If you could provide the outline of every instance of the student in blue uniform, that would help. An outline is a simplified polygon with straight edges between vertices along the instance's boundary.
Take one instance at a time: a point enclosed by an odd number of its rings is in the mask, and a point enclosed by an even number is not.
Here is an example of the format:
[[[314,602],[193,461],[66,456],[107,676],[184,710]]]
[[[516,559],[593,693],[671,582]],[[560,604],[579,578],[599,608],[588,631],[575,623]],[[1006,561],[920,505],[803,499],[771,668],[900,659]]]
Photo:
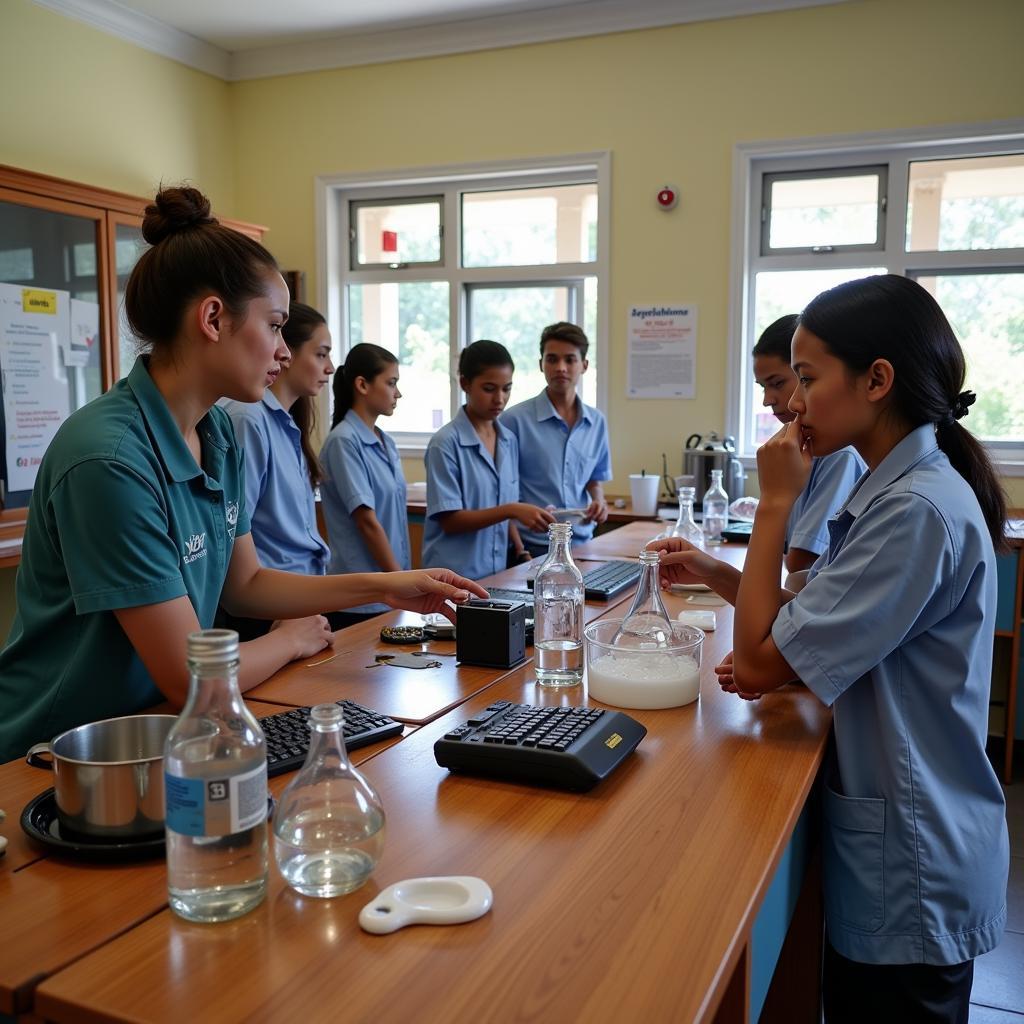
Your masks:
[[[808,482],[792,508],[785,532],[785,568],[790,573],[807,570],[828,547],[828,521],[844,502],[866,467],[854,448],[847,447],[831,454],[813,458]],[[790,364],[791,341],[799,319],[795,313],[775,320],[761,335],[752,351],[755,382],[764,390],[764,407],[769,407],[780,422],[789,423],[796,417],[789,407],[789,401],[798,384],[797,377]]]
[[[279,333],[288,317],[288,291],[272,256],[262,245],[212,219],[207,198],[193,188],[165,188],[146,210],[142,230],[149,247],[131,272],[124,305],[134,333],[150,346],[125,379],[66,420],[45,454],[33,490],[17,584],[17,611],[0,663],[0,762],[23,755],[29,746],[87,721],[135,713],[165,698],[180,706],[187,695],[186,643],[189,633],[212,624],[219,600],[234,615],[286,621],[266,635],[241,645],[240,688],[248,690],[294,658],[312,655],[332,641],[322,610],[380,601],[422,613],[446,610],[445,599],[460,601],[485,590],[447,570],[309,577],[261,567],[252,539],[244,494],[244,461],[220,398],[258,403],[289,352]]]
[[[334,371],[331,356],[331,336],[324,317],[310,306],[292,301],[281,335],[290,353],[259,402],[224,401],[222,405],[228,413],[245,460],[245,498],[253,542],[262,567],[319,576],[325,573],[329,551],[317,528],[314,492],[322,472],[310,439],[316,425],[317,398]],[[224,616],[218,624],[237,629],[242,639],[250,639],[268,631],[272,623]]]
[[[592,537],[595,526],[607,520],[608,510],[601,483],[611,478],[611,461],[606,420],[600,411],[583,403],[577,393],[578,382],[588,367],[588,337],[578,326],[563,321],[544,328],[540,341],[540,364],[547,386],[540,394],[507,410],[501,421],[516,437],[519,445],[519,469],[522,500],[544,507],[585,509],[581,520],[573,523],[573,541],[578,542]],[[535,557],[548,551],[547,533],[526,527],[521,534],[526,547]]]
[[[510,562],[529,558],[514,521],[539,534],[555,519],[548,511],[520,500],[519,460],[516,440],[499,419],[511,392],[514,362],[502,344],[482,339],[466,347],[459,356],[459,380],[467,400],[454,419],[435,433],[426,450],[427,506],[423,540],[423,565],[455,565],[470,578],[480,578],[504,570]]]
[[[885,274],[843,284],[816,297],[800,316],[791,351],[799,385],[789,404],[796,416],[758,451],[761,497],[743,574],[677,540],[661,541],[666,581],[707,583],[735,605],[734,652],[717,670],[724,689],[754,698],[797,678],[834,711],[835,752],[824,790],[824,873],[827,938],[823,980],[826,1021],[968,1021],[974,958],[997,946],[1005,924],[1008,844],[1003,793],[985,752],[996,595],[995,549],[1003,545],[1004,498],[984,449],[960,423],[976,396],[962,389],[966,372],[963,351],[931,294],[908,278]],[[806,484],[814,457],[827,455],[853,443],[869,469],[830,526],[830,544],[798,595],[780,591],[781,547],[790,510]]]
[[[333,427],[320,452],[324,475],[320,491],[330,544],[330,573],[408,570],[411,565],[405,482],[398,450],[393,440],[376,425],[380,416],[391,417],[401,396],[398,386],[400,365],[392,353],[378,345],[363,343],[353,346],[335,377]],[[386,604],[372,603],[329,616],[335,630],[389,610]]]

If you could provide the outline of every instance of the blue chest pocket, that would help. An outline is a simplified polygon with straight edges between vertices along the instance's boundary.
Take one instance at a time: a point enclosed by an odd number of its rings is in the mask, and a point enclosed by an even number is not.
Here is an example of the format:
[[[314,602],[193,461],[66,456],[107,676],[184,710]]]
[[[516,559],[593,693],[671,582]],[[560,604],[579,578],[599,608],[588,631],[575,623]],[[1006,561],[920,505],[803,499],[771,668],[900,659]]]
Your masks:
[[[862,932],[876,932],[883,926],[885,915],[884,882],[885,799],[877,798],[854,798],[841,795],[824,785],[824,879],[826,918]]]

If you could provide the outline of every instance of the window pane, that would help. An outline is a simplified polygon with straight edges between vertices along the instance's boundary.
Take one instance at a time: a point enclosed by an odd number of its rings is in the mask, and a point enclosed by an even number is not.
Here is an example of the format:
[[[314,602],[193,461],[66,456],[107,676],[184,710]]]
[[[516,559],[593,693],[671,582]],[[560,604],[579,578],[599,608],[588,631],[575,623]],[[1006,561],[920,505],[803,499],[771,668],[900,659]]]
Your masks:
[[[880,267],[866,267],[840,270],[770,272],[758,273],[755,278],[755,327],[751,347],[766,327],[783,315],[798,313],[819,293],[844,282],[875,274],[885,274],[887,269]],[[749,440],[755,448],[778,430],[779,424],[772,413],[763,407],[761,389],[754,384],[751,391],[752,403],[750,413],[751,430]]]
[[[871,245],[878,243],[878,214],[880,174],[874,172],[866,174],[777,179],[771,181],[769,191],[769,245],[770,249],[807,248],[825,246]]]
[[[1019,386],[1024,377],[1024,273],[988,274],[950,274],[917,279],[938,301],[954,329],[964,349],[967,361],[967,387],[976,392],[977,400],[964,424],[980,437],[990,440],[1024,441],[1024,390]]]
[[[597,252],[597,185],[585,184],[462,194],[462,244],[463,266],[470,267],[545,265],[596,261]]]
[[[468,290],[470,341],[486,338],[499,342],[508,349],[515,363],[513,391],[508,405],[517,404],[539,393],[547,385],[540,369],[539,340],[543,328],[553,323],[573,319],[571,309],[572,296],[570,287],[565,285],[501,287],[474,287]]]
[[[402,394],[394,414],[380,424],[388,432],[433,432],[449,420],[451,387],[449,363],[449,286],[447,282],[404,282],[349,286],[349,338],[352,345],[362,342],[380,344],[398,357],[400,365],[399,389]]]
[[[131,225],[115,224],[115,251],[116,255],[119,363],[119,375],[123,378],[129,374],[140,351],[140,342],[133,333],[128,323],[124,308],[124,298],[128,278],[138,259],[148,247],[142,236],[141,228]]]
[[[350,204],[351,222],[355,230],[354,263],[362,265],[372,265],[396,263],[436,263],[441,261],[441,200],[434,197],[406,202],[395,201],[389,204],[374,205],[355,202]]]
[[[912,162],[909,169],[907,235],[907,251],[940,251],[1024,247],[1024,153],[1004,156]]]

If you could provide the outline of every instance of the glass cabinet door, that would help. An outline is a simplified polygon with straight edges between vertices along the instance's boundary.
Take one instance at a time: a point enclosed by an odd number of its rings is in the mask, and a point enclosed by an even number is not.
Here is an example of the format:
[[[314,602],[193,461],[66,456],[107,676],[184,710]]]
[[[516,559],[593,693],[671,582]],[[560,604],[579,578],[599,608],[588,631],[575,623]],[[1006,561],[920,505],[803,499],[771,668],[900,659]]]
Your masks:
[[[142,237],[141,219],[111,214],[111,235],[113,243],[113,263],[116,286],[116,318],[112,317],[117,326],[117,344],[118,364],[116,375],[118,379],[128,376],[140,349],[140,342],[131,329],[124,311],[124,299],[127,282],[133,268],[144,251],[149,247]]]
[[[101,307],[103,302],[100,268],[101,245],[105,230],[102,213],[68,203],[52,203],[57,209],[9,200],[0,192],[0,283],[23,288],[69,292],[71,300],[71,321],[73,325],[69,338],[61,338],[56,346],[55,371],[62,386],[65,380],[71,412],[101,394],[103,354]],[[15,425],[6,423],[5,402],[0,402],[0,477],[4,484],[2,507],[15,508],[27,506],[30,490],[8,490],[8,442]],[[10,362],[12,348],[0,337],[3,360]],[[13,379],[3,381],[5,388],[13,387]],[[11,371],[4,367],[5,378]]]

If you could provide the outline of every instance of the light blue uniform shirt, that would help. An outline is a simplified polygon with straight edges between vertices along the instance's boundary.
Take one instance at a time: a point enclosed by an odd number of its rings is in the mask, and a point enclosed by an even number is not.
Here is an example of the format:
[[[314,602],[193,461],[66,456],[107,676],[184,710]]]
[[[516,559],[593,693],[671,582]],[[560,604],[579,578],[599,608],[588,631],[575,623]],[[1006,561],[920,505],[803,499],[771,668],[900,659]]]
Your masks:
[[[829,541],[828,522],[846,501],[857,481],[866,469],[866,465],[853,448],[845,448],[837,452],[812,460],[811,472],[807,483],[791,511],[786,530],[786,551],[796,547],[819,556],[828,549]]]
[[[369,552],[351,514],[363,506],[371,509],[387,535],[394,555],[402,570],[411,568],[406,496],[407,490],[398,450],[393,440],[386,433],[373,431],[351,408],[325,440],[320,457],[324,472],[321,493],[331,552],[329,571],[333,573],[380,572],[380,567]],[[386,604],[368,604],[345,610],[361,614],[392,610]]]
[[[577,419],[571,430],[554,408],[545,390],[535,397],[513,407],[502,414],[501,422],[518,440],[519,450],[520,500],[544,507],[551,504],[558,508],[584,508],[590,504],[591,498],[585,487],[592,481],[602,482],[611,478],[611,461],[606,420],[601,412],[576,399]],[[548,536],[519,527],[522,539],[533,548],[547,548]],[[595,524],[573,522],[573,542],[587,540],[593,535]]]
[[[925,424],[905,437],[872,473],[865,475],[844,509],[830,524],[830,550],[816,562],[805,588],[781,609],[771,631],[776,645],[803,682],[833,710],[837,764],[824,793],[824,863],[826,919],[831,943],[840,954],[859,962],[956,964],[996,947],[1005,926],[1008,843],[1003,792],[985,753],[996,596],[996,563],[990,538],[974,493],[937,446],[933,426]]]
[[[438,518],[441,513],[463,509],[478,510],[520,500],[518,447],[515,436],[505,428],[503,420],[495,422],[497,437],[494,460],[478,436],[463,407],[452,421],[437,431],[429,442],[425,457],[427,481],[427,504],[423,538],[423,567],[446,567],[472,579],[484,577],[506,569],[509,541],[508,520],[471,533],[445,534]]]
[[[261,566],[308,575],[321,575],[325,572],[329,551],[317,528],[314,498],[306,460],[302,450],[300,428],[268,387],[261,401],[252,403],[225,400],[221,404],[231,418],[237,441],[244,453],[246,505],[251,522],[251,532]]]

